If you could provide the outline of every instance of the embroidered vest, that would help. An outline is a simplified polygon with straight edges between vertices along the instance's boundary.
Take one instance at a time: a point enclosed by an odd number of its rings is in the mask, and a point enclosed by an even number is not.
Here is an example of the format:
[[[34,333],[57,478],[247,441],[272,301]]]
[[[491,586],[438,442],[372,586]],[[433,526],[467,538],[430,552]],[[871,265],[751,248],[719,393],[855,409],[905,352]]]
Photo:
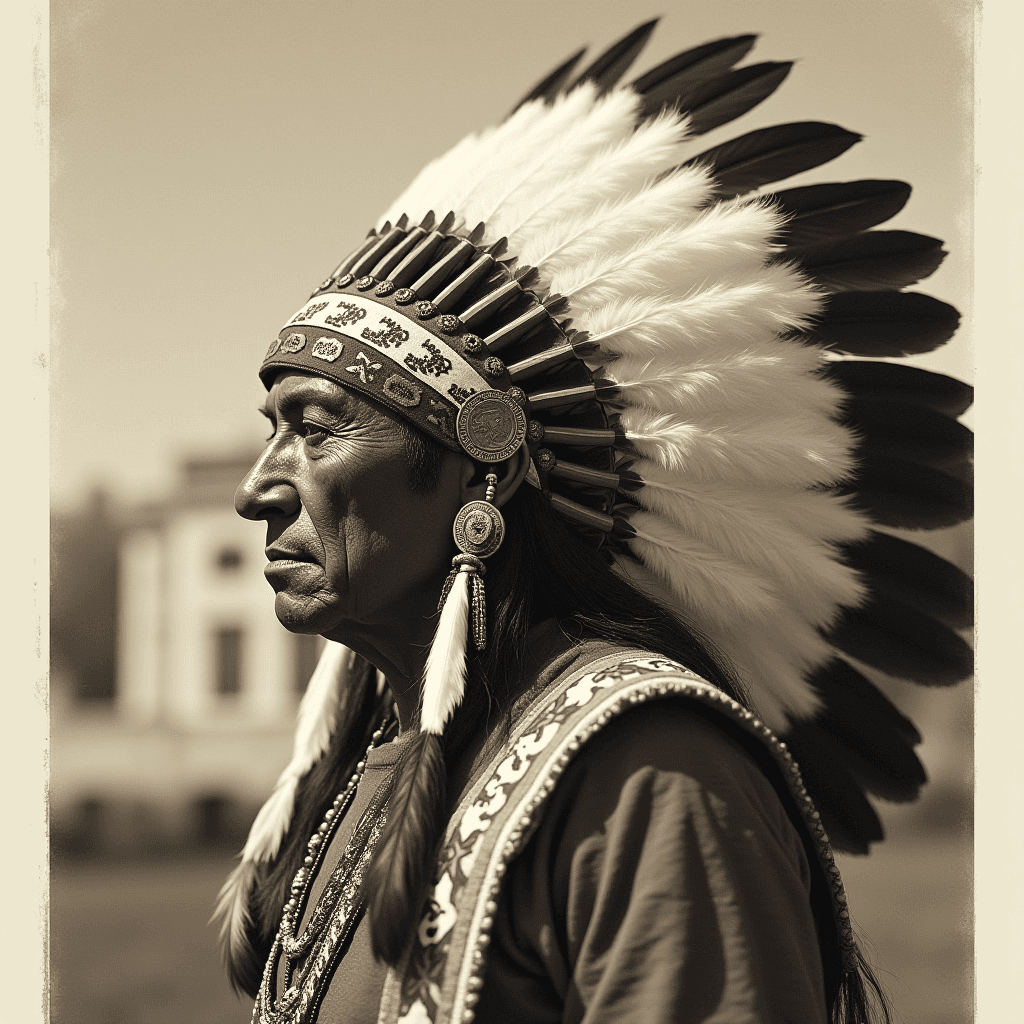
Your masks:
[[[513,728],[508,741],[469,790],[449,822],[430,894],[418,929],[399,967],[388,971],[377,1024],[471,1024],[483,982],[491,927],[508,865],[524,848],[540,821],[547,800],[566,767],[587,740],[622,712],[643,701],[669,697],[690,698],[718,711],[763,743],[778,765],[812,839],[832,895],[832,903],[845,971],[855,969],[857,955],[842,885],[824,830],[786,746],[754,715],[713,686],[672,660],[645,652],[623,650],[605,656],[576,670],[543,694]]]

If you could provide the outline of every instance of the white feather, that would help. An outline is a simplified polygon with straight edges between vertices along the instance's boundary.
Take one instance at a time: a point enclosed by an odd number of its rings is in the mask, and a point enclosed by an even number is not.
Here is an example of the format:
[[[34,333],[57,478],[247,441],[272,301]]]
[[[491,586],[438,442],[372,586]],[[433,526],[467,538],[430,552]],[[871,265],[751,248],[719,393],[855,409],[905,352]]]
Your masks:
[[[688,536],[760,576],[789,605],[815,626],[830,626],[836,604],[857,605],[864,596],[856,572],[836,560],[834,544],[866,535],[867,524],[837,497],[818,492],[764,492],[719,485],[688,486],[664,480],[668,475],[651,463],[632,467],[647,483],[632,495],[646,508],[670,519]],[[799,524],[792,521],[801,509],[806,513]]]
[[[633,406],[643,406],[659,412],[680,414],[690,420],[731,417],[736,412],[750,413],[755,410],[762,416],[784,415],[792,408],[819,413],[823,418],[836,413],[843,393],[814,373],[822,366],[818,351],[808,347],[770,344],[750,347],[742,351],[704,360],[692,357],[675,366],[666,360],[623,358],[606,367],[604,376],[617,383],[622,392],[621,400]]]
[[[780,215],[766,203],[755,199],[722,203],[711,207],[681,229],[671,227],[653,232],[627,248],[612,245],[564,268],[556,269],[550,276],[550,289],[575,300],[574,306],[580,310],[635,294],[648,294],[666,291],[685,294],[703,283],[737,274],[747,275],[758,270],[775,250],[769,241],[783,223]]]
[[[599,154],[632,136],[639,98],[632,90],[615,90],[596,100],[585,117],[576,116],[570,108],[574,97],[572,93],[561,105],[566,108],[564,123],[552,118],[543,138],[535,138],[537,131],[525,139],[518,152],[504,152],[502,167],[478,184],[467,198],[465,206],[475,217],[493,223],[493,231],[502,231],[504,219],[514,215],[524,202],[530,205],[554,186],[561,186],[567,178],[575,176]],[[504,217],[495,217],[500,209]]]
[[[774,731],[785,732],[791,722],[812,717],[820,705],[819,699],[804,674],[833,656],[835,652],[817,633],[802,626],[783,608],[767,624],[715,621],[702,604],[692,607],[681,600],[649,568],[632,558],[618,557],[613,567],[622,577],[688,627],[698,629],[726,658],[728,664],[752,699],[753,708]],[[791,630],[798,637],[797,644],[791,641]]]
[[[418,221],[431,208],[441,218],[453,207],[448,205],[449,197],[459,188],[467,192],[479,179],[479,170],[497,148],[514,148],[522,137],[536,124],[544,122],[550,110],[541,100],[521,106],[514,115],[500,125],[465,137],[451,149],[428,164],[380,218],[377,223],[378,230],[387,219],[394,223],[403,212]]]
[[[729,279],[698,287],[680,297],[663,294],[627,295],[599,306],[574,309],[578,326],[588,331],[590,339],[610,354],[652,358],[664,353],[667,358],[678,360],[693,352],[708,358],[714,353],[736,352],[754,344],[776,339],[779,333],[805,326],[819,307],[821,297],[810,291],[799,276],[783,265],[770,265],[743,276],[731,274]]]
[[[441,612],[435,636],[427,656],[422,697],[421,731],[441,736],[448,720],[463,699],[466,673],[466,648],[470,605],[469,586],[469,573],[460,570],[456,575]]]
[[[646,457],[694,482],[729,481],[740,484],[800,487],[833,486],[847,477],[856,466],[851,451],[853,442],[849,432],[834,422],[796,410],[782,417],[760,417],[755,413],[735,416],[734,422],[690,423],[676,416],[635,408],[625,408],[620,420],[627,439]]]
[[[512,243],[520,244],[524,260],[535,261],[528,254],[545,241],[559,245],[580,230],[605,230],[603,214],[610,216],[620,229],[634,230],[634,223],[643,228],[653,216],[646,204],[632,203],[639,194],[647,195],[652,207],[674,195],[676,199],[692,197],[695,189],[699,189],[699,196],[691,201],[699,203],[708,196],[711,188],[710,176],[704,168],[692,168],[669,174],[684,159],[680,140],[685,131],[685,123],[674,116],[666,115],[644,123],[634,131],[630,119],[623,123],[622,141],[596,156],[575,174],[546,180],[528,196],[522,196],[515,206],[501,212],[500,223]],[[653,184],[662,173],[667,175],[662,187],[653,190]],[[618,215],[626,206],[630,207],[628,218]]]
[[[356,655],[343,645],[328,641],[311,677],[298,711],[292,758],[277,780],[274,791],[261,809],[251,827],[239,863],[231,873],[220,891],[211,922],[219,922],[221,939],[227,941],[229,950],[241,949],[250,919],[248,901],[258,865],[272,859],[277,853],[291,821],[298,784],[328,747],[335,725],[339,696]]]
[[[690,537],[664,517],[641,511],[630,517],[630,525],[637,533],[627,541],[632,550],[665,581],[687,605],[703,601],[714,614],[726,621],[737,618],[747,621],[770,615],[777,605],[777,596],[768,582],[759,574]]]

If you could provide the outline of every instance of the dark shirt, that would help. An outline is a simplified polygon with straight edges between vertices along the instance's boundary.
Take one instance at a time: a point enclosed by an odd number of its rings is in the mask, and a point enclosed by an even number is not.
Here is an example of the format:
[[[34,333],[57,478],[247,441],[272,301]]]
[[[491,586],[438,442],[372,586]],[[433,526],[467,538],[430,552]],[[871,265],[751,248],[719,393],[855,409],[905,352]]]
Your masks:
[[[700,713],[679,702],[665,701],[642,705],[612,722],[585,745],[561,778],[534,837],[510,868],[497,912],[476,1021],[587,1024],[685,1022],[809,1024],[826,1020],[821,962],[809,899],[810,873],[803,845],[772,788],[747,752]],[[386,971],[370,953],[368,922],[362,919],[336,972],[317,1018],[324,1024],[375,1024]],[[314,884],[303,924],[370,797],[400,753],[400,740],[372,752],[355,801],[338,830]],[[549,635],[536,645],[544,663],[532,692],[605,651],[589,645],[571,650]],[[486,748],[475,759],[470,778],[490,756]]]

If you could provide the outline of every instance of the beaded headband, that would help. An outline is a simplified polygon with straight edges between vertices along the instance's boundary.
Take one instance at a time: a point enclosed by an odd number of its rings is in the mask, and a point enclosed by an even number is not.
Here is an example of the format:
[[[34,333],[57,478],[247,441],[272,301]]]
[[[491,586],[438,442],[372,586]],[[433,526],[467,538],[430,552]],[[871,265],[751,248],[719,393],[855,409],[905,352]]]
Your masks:
[[[380,402],[450,449],[487,464],[509,459],[525,441],[533,462],[528,480],[547,493],[558,511],[599,538],[617,528],[611,513],[619,477],[612,473],[617,433],[597,397],[610,398],[614,389],[595,378],[581,359],[596,347],[568,321],[555,319],[569,304],[559,296],[542,294],[536,269],[516,266],[517,259],[500,260],[508,244],[503,238],[482,249],[483,223],[468,233],[450,212],[435,228],[433,212],[411,229],[405,216],[371,234],[312,294],[270,345],[259,373],[268,390],[277,374],[290,368],[325,377]],[[581,463],[561,462],[541,442],[577,448]],[[519,384],[540,377],[547,386],[527,393]],[[552,473],[573,498],[550,490]]]

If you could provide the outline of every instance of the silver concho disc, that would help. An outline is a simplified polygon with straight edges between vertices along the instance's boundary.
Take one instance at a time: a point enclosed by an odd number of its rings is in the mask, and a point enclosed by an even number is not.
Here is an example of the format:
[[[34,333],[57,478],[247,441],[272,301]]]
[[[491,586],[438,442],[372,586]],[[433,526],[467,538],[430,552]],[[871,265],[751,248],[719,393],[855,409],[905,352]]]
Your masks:
[[[527,424],[525,413],[517,401],[498,390],[486,390],[472,395],[461,408],[457,418],[456,431],[459,442],[468,455],[479,462],[496,463],[508,459],[517,451],[526,436]]]
[[[463,553],[475,555],[480,558],[487,558],[498,550],[503,540],[505,529],[503,518],[497,508],[485,501],[471,501],[461,508],[456,517],[453,527],[453,536],[456,544]]]

